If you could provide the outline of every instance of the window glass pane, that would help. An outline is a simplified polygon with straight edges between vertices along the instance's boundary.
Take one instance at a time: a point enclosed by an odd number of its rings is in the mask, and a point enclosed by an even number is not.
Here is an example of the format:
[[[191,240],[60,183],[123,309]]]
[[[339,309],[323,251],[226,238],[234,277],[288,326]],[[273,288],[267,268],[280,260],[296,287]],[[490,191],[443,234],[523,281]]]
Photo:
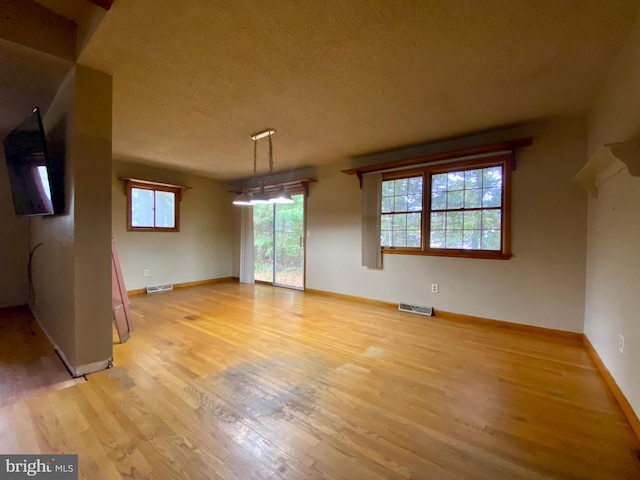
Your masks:
[[[445,248],[446,231],[442,230],[432,230],[430,235],[430,248]]]
[[[435,191],[432,193],[431,206],[431,210],[442,210],[446,209],[446,192],[440,191]]]
[[[446,173],[442,174],[436,174],[432,176],[432,188],[431,186],[432,191],[445,191],[447,188],[447,179],[448,175]]]
[[[465,230],[463,233],[463,244],[462,249],[481,249],[481,234],[482,234],[481,230]]]
[[[501,214],[500,210],[482,210],[482,230],[493,230],[501,228]]]
[[[382,184],[382,197],[389,197],[394,195],[394,185],[393,181],[383,181]]]
[[[133,227],[154,227],[154,191],[145,189],[133,188],[131,190],[131,223]]]
[[[408,179],[404,178],[406,179],[401,179],[395,180],[395,191],[394,193],[396,196],[401,195],[406,195],[408,192]]]
[[[382,232],[381,230],[381,246],[392,246],[391,239],[391,231],[387,231],[383,230]]]
[[[384,230],[391,230],[392,226],[392,216],[390,215],[382,215],[381,220],[381,229]]]
[[[175,228],[175,193],[163,191],[155,191],[156,199],[155,226],[163,228]]]
[[[453,248],[462,249],[462,242],[463,234],[462,230],[446,230],[446,248]]]
[[[470,190],[468,189],[473,189],[482,188],[482,179],[483,173],[482,169],[477,169],[473,170],[469,170],[464,172],[465,178],[465,189]]]
[[[463,226],[463,212],[446,212],[446,230],[462,230]]]
[[[483,169],[483,187],[502,187],[502,166],[496,166]]]
[[[445,229],[445,225],[446,213],[432,213],[431,216],[431,230],[443,230]]]
[[[448,181],[447,190],[451,191],[454,190],[460,190],[464,189],[465,179],[464,172],[449,172],[447,179]]]
[[[482,197],[483,193],[482,189],[474,189],[470,190],[465,190],[464,195],[464,208],[478,208],[482,207]]]
[[[483,207],[501,207],[501,193],[503,191],[499,188],[483,188]]]
[[[501,239],[500,230],[483,230],[482,235],[482,249],[489,250],[500,250],[501,246]]]
[[[464,200],[464,190],[458,190],[456,191],[451,191],[447,192],[447,209],[459,209],[463,208]]]
[[[407,215],[405,214],[396,214],[398,215],[393,215],[392,226],[393,224],[393,229],[394,231],[399,230],[405,231],[406,229]]]
[[[394,202],[394,211],[397,212],[402,212],[407,211],[407,198],[404,194],[400,196],[396,196]]]
[[[381,212],[384,213],[392,212],[393,210],[393,197],[383,197],[382,199]]]
[[[415,194],[411,195],[407,195],[407,210],[410,211],[421,211],[422,209],[422,195],[420,194]]]
[[[482,216],[481,211],[474,210],[476,211],[468,211],[464,212],[464,229],[468,230],[481,229],[481,218]]]
[[[408,192],[410,194],[422,194],[422,177],[414,177],[409,179],[409,183]]]
[[[407,234],[407,246],[410,247],[420,247],[421,245],[421,237],[420,232],[410,231]]]
[[[394,230],[392,236],[393,247],[394,246],[406,246],[406,231],[404,230],[398,231]]]
[[[409,230],[420,231],[421,229],[421,214],[419,213],[410,213],[412,214],[407,214],[407,229]]]

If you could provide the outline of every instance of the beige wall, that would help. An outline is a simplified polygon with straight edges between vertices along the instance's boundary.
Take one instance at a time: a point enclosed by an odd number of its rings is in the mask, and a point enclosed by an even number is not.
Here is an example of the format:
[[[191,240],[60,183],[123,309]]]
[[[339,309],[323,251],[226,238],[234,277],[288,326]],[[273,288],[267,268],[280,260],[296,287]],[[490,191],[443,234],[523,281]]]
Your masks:
[[[233,196],[227,192],[226,184],[186,173],[122,161],[114,161],[112,175],[112,198],[113,228],[121,261],[126,288],[132,290],[157,285],[184,283],[232,276],[234,226],[232,207]],[[127,232],[126,227],[126,196],[124,192],[124,183],[118,177],[128,177],[189,186],[180,205],[180,232]],[[149,278],[143,275],[145,269],[150,269]]]
[[[5,159],[3,152],[0,156],[0,308],[25,304],[27,300],[28,292],[27,274],[28,252],[28,219],[15,216]]]
[[[73,372],[78,375],[105,368],[112,355],[111,324],[110,200],[111,130],[111,77],[78,65],[68,76],[45,116],[44,123],[54,144],[60,135],[65,151],[66,214],[33,219],[32,245],[43,243],[34,256],[34,285],[36,296],[32,311]]]
[[[49,143],[60,144],[67,150],[64,156],[65,168],[65,214],[51,217],[32,218],[32,230],[31,247],[42,243],[34,255],[33,270],[33,279],[35,294],[35,301],[31,309],[46,333],[63,356],[71,369],[76,363],[74,288],[75,283],[74,260],[74,189],[75,185],[74,164],[75,158],[72,154],[73,136],[73,110],[76,76],[73,70],[67,77],[43,119]],[[56,152],[49,152],[55,155],[63,153],[56,148]]]
[[[638,312],[638,288],[640,284],[640,251],[638,247],[640,235],[640,178],[630,176],[621,163],[615,162],[604,177],[612,177],[600,187],[598,198],[589,198],[589,219],[585,321],[585,333],[638,416],[640,416],[640,376],[637,371],[640,364],[640,316]],[[599,93],[589,117],[589,149],[591,155],[604,144],[640,139],[640,26],[639,17],[605,84]],[[618,352],[618,342],[620,333],[625,337],[624,353]]]
[[[307,287],[397,303],[401,301],[432,306],[441,310],[557,329],[579,332],[583,330],[586,233],[586,193],[571,180],[586,155],[586,125],[582,119],[566,119],[547,122],[518,130],[519,135],[533,135],[533,146],[520,150],[513,178],[513,227],[512,232],[513,258],[508,261],[400,255],[385,255],[383,271],[368,270],[361,266],[361,194],[357,179],[339,172],[348,165],[332,166],[319,170],[318,184],[312,184],[308,202]],[[439,283],[440,294],[430,294],[430,283]]]

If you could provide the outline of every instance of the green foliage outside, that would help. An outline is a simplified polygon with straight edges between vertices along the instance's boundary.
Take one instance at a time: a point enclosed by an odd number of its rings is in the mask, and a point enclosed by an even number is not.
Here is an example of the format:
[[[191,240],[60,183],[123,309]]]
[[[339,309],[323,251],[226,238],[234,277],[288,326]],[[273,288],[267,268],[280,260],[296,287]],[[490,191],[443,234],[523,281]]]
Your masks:
[[[260,205],[254,206],[254,247],[255,279],[285,285],[303,287],[304,261],[304,252],[301,242],[304,232],[304,200],[302,195],[293,195],[294,203],[290,204]],[[273,277],[274,256],[275,262],[276,278]]]

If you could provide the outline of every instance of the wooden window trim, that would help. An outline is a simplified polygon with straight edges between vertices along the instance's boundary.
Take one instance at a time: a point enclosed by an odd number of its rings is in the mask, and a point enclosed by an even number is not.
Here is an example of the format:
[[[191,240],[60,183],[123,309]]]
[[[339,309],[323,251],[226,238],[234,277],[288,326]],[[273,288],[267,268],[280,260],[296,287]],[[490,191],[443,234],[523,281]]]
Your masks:
[[[180,205],[185,191],[192,187],[151,181],[124,177],[118,178],[125,182],[125,194],[127,198],[127,231],[134,232],[180,232]],[[174,193],[174,210],[175,220],[174,227],[170,228],[162,227],[136,227],[132,225],[132,188],[156,191],[161,191]]]
[[[481,158],[420,167],[383,173],[383,181],[393,180],[423,175],[423,191],[422,230],[421,247],[381,247],[383,254],[397,254],[454,257],[486,259],[499,259],[503,260],[511,258],[511,175],[513,168],[513,152],[503,152]],[[451,171],[484,168],[498,165],[503,166],[503,171],[501,215],[501,237],[502,251],[429,248],[430,235],[431,199],[431,175]]]
[[[401,169],[400,172],[407,172],[414,168],[418,168],[427,167],[431,164],[443,164],[448,165],[466,160],[465,158],[482,156],[509,152],[513,153],[516,148],[526,147],[532,145],[532,136],[512,140],[449,151],[433,153],[414,158],[404,159],[347,169],[341,172],[350,175],[357,175],[360,181],[360,186],[362,186],[362,174],[381,172],[392,169]],[[512,168],[515,169],[515,160],[512,164]]]

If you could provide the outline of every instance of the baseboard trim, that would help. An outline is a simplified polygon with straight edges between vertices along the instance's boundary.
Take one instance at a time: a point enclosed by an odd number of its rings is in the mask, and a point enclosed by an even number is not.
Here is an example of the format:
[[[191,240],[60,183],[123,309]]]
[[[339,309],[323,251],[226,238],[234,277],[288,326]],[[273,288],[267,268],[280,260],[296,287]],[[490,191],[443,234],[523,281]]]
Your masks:
[[[79,366],[78,368],[74,368],[68,360],[65,354],[53,340],[36,315],[31,310],[31,315],[54,349],[55,353],[59,357],[69,373],[73,378],[77,378],[87,374],[96,372],[108,368],[111,364],[111,359],[101,361]]]
[[[28,306],[23,304],[23,305],[8,306],[4,307],[0,307],[0,315],[5,316],[11,316],[22,313],[25,311],[30,311],[30,310]]]
[[[397,308],[398,304],[389,302],[362,297],[343,294],[328,291],[305,288],[304,293],[306,293],[328,297],[365,303],[388,307],[392,307]]]
[[[545,335],[550,336],[570,339],[573,340],[582,341],[583,334],[575,332],[523,324],[468,315],[449,312],[439,310],[435,310],[435,317],[466,323],[481,324],[489,326]]]
[[[93,362],[89,364],[82,365],[75,369],[75,373],[74,377],[78,377],[93,373],[104,370],[110,368],[112,364],[111,360],[102,360],[104,361]]]
[[[630,424],[639,441],[640,441],[640,421],[630,404],[593,346],[586,335],[584,335],[583,340],[584,346],[594,362],[597,368],[603,377],[606,383],[613,394]]]
[[[579,333],[522,324],[479,317],[443,311],[434,309],[434,316],[438,318],[468,323],[483,324],[489,326],[500,328],[505,328],[527,332],[571,339],[573,340],[582,341],[583,334]],[[310,293],[330,297],[396,308],[399,304],[390,302],[371,299],[321,290],[311,289],[306,289],[304,293]]]
[[[238,277],[231,277],[223,277],[219,278],[196,281],[180,283],[173,285],[173,290],[177,289],[193,287],[198,286],[232,282],[237,282],[239,281]],[[128,296],[133,296],[146,294],[146,287],[141,289],[135,289],[127,291]]]

